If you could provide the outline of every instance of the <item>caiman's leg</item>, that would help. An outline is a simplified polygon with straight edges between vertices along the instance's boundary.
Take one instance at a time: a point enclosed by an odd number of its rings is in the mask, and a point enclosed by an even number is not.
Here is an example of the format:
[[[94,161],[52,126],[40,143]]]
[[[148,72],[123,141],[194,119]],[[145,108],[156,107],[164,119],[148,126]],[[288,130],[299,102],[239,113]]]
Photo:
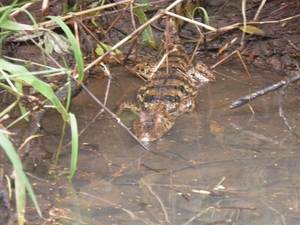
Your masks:
[[[194,97],[190,97],[185,99],[184,99],[180,105],[178,109],[178,114],[180,115],[184,113],[190,113],[194,111],[196,107],[196,103],[195,102]]]
[[[140,76],[148,80],[151,79],[151,78],[156,71],[154,71],[155,68],[157,64],[157,60],[150,55],[146,55],[148,56],[140,56],[138,60],[137,59],[137,63],[133,70]]]
[[[187,74],[187,76],[191,78],[196,84],[201,84],[209,82],[215,82],[216,80],[216,78],[206,65],[203,62],[199,61],[195,64],[197,65],[193,65],[188,69]]]
[[[116,114],[120,114],[121,113],[125,110],[128,110],[138,115],[141,111],[142,110],[133,103],[131,102],[123,102],[117,109]]]

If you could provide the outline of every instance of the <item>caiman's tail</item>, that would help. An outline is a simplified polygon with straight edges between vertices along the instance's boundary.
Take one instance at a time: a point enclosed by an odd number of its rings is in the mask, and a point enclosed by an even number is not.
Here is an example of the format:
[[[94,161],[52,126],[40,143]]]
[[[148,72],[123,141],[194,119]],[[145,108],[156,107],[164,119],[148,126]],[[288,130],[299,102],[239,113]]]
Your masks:
[[[206,4],[206,0],[184,0],[179,3],[172,9],[173,13],[184,17],[191,18],[191,17],[193,13],[194,9],[201,6],[205,8]],[[175,44],[179,44],[180,42],[179,35],[178,37],[178,32],[180,29],[185,23],[185,21],[178,18],[167,17],[166,22],[165,37],[170,37],[169,41]],[[198,14],[199,10],[196,10],[194,16]]]
[[[172,43],[173,45],[180,44],[180,39],[178,34],[178,30],[176,25],[176,21],[173,17],[169,16],[168,16],[166,20],[165,31],[164,36],[165,34],[166,42],[167,44]]]
[[[192,15],[195,8],[200,6],[205,8],[206,6],[206,0],[183,0],[173,8],[173,12],[181,16],[188,17],[186,18],[191,18]],[[186,22],[178,18],[173,19],[175,20],[177,30],[179,30],[185,23]],[[199,14],[199,10],[196,10],[194,16]]]

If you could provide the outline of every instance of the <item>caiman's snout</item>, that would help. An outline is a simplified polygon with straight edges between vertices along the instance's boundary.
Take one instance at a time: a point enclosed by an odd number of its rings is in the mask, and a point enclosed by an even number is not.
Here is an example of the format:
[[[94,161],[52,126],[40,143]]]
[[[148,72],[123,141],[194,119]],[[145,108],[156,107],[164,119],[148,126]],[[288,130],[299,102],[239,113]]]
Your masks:
[[[146,111],[142,111],[140,114],[139,119],[137,119],[134,123],[133,129],[136,136],[140,141],[145,142],[151,142],[156,140],[163,136],[164,134],[170,130],[173,125],[175,121],[173,118],[168,115],[164,115],[169,113],[166,111],[162,112],[160,111],[148,110]]]

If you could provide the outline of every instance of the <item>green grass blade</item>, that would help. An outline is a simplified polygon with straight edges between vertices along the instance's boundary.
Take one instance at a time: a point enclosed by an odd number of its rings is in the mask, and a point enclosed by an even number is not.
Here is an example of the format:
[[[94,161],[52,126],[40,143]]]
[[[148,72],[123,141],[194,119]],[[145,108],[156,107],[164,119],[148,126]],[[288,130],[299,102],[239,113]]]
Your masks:
[[[65,33],[67,36],[73,48],[74,54],[76,61],[79,77],[79,83],[82,82],[83,78],[84,78],[84,74],[83,69],[84,71],[84,66],[83,59],[79,44],[78,43],[75,37],[69,28],[60,18],[53,16],[48,16],[48,17],[57,23]]]
[[[145,12],[148,11],[150,6],[149,5],[149,0],[142,0],[142,3],[146,5],[145,7],[144,5],[144,10]]]
[[[13,3],[8,6],[8,8],[5,7],[4,13],[1,15],[0,20],[0,25],[7,19],[9,14],[11,11],[11,9],[13,9],[17,3],[18,1],[19,0],[15,0]]]
[[[24,1],[20,3],[16,3],[19,1],[17,0],[14,1],[14,2],[9,5],[0,7],[0,13],[3,13],[4,12],[3,16],[4,15],[6,14],[7,16],[10,12],[9,8],[10,9],[12,9],[16,7],[20,7],[28,3],[32,3],[42,1],[40,0],[36,0]],[[1,24],[1,20],[0,22]]]
[[[9,30],[16,31],[31,30],[31,31],[33,30],[37,30],[33,27],[35,26],[25,24],[17,23],[7,19],[5,19],[5,21],[4,19],[0,25],[0,29],[1,28]]]
[[[49,85],[46,83],[38,79],[34,76],[30,75],[21,75],[25,73],[29,74],[29,72],[25,67],[18,65],[13,64],[2,59],[0,59],[0,66],[3,70],[7,71],[11,74],[15,74],[14,75],[18,74],[18,79],[22,80],[29,84],[34,88],[36,89],[48,99],[52,102],[56,109],[60,112],[63,117],[65,121],[69,122],[69,117],[68,113],[62,104],[56,96]]]
[[[0,7],[0,13],[7,12],[7,10],[11,8],[11,5],[7,5],[9,6],[4,6]],[[9,12],[9,11],[8,10],[8,12]]]
[[[21,83],[15,82],[15,86],[18,92],[19,93],[23,93],[23,85]],[[22,116],[23,115],[27,113],[27,111],[26,107],[23,106],[21,102],[19,102],[19,108],[21,112]],[[29,117],[27,116],[23,118],[28,122],[29,122]],[[19,96],[18,95],[17,100],[20,100],[21,97]]]
[[[158,48],[155,42],[155,40],[152,31],[151,27],[150,25],[145,28],[145,29],[142,33],[142,41],[148,45],[156,49]],[[136,7],[135,6],[134,11],[137,15],[141,24],[146,24],[144,23],[148,22],[148,19],[144,12],[141,8]]]
[[[74,176],[76,169],[78,157],[78,130],[76,118],[74,114],[70,113],[69,112],[71,128],[72,146],[71,164],[70,167],[70,173],[68,177],[70,179]]]
[[[100,56],[104,54],[106,51],[111,50],[112,47],[106,44],[101,42],[102,47],[98,44],[96,49],[95,50],[96,54]],[[110,53],[110,55],[112,55],[121,54],[122,52],[120,50],[116,49],[116,50]]]
[[[15,101],[12,103],[0,112],[0,118],[1,118],[6,114],[10,113],[12,109],[13,110],[18,104],[18,101]]]
[[[22,165],[17,154],[16,153],[13,145],[11,142],[1,130],[0,131],[0,145],[4,150],[6,154],[10,160],[13,166],[15,171],[17,172],[19,177],[21,178],[24,183],[27,190],[33,202],[40,217],[42,217],[41,211],[39,207],[38,203],[34,194],[34,192],[31,185],[24,172],[22,168]]]
[[[207,11],[206,12],[205,8],[201,7],[197,7],[193,9],[192,15],[192,19],[194,19],[195,11],[199,9],[203,12],[205,24],[209,25],[209,17]]]
[[[21,176],[17,170],[15,170],[15,191],[16,205],[16,209],[18,217],[18,221],[19,225],[23,225],[25,221],[25,216],[26,198],[26,192],[25,185],[21,177]]]

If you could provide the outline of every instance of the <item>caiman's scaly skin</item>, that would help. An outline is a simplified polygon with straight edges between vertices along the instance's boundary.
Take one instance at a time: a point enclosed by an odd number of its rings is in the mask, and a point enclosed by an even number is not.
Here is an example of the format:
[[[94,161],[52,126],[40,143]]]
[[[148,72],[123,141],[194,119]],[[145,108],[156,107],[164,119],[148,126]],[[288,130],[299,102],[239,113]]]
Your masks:
[[[198,88],[200,84],[216,81],[216,79],[205,64],[200,62],[194,65],[189,65],[189,58],[184,48],[180,43],[180,41],[175,23],[173,19],[169,17],[165,32],[165,36],[169,41],[163,44],[165,46],[156,63],[152,63],[150,69],[145,69],[146,63],[138,64],[135,68],[138,72],[142,70],[143,76],[148,76],[149,78],[145,85],[140,88],[137,95],[138,106],[131,103],[123,103],[120,107],[120,111],[127,109],[134,111],[139,112],[139,118],[134,122],[133,129],[136,136],[141,142],[150,142],[158,139],[171,129],[175,122],[175,119],[180,115],[187,112],[192,112],[195,108],[195,98],[198,93]],[[148,70],[150,75],[146,74]]]

